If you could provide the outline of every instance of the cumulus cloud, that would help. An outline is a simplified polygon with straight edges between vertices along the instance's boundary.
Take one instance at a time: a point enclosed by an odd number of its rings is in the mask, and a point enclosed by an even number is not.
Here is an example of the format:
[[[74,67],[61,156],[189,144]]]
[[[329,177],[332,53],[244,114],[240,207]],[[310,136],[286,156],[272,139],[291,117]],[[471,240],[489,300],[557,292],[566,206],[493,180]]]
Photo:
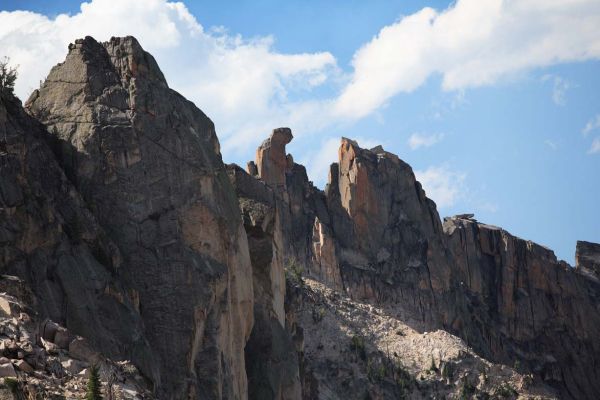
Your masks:
[[[452,170],[446,165],[440,166],[431,166],[424,170],[416,170],[415,173],[417,179],[422,185],[428,197],[435,201],[438,208],[442,209],[450,207],[457,203],[464,195],[466,191],[465,184],[466,174],[462,172]]]
[[[320,129],[328,118],[319,101],[313,98],[302,100],[313,88],[327,83],[337,70],[335,58],[329,52],[292,54],[284,54],[275,50],[273,37],[245,38],[222,31],[207,31],[189,11],[183,3],[164,0],[94,0],[81,4],[80,11],[73,15],[62,14],[52,18],[28,11],[0,12],[0,51],[11,58],[11,63],[19,65],[20,76],[16,88],[17,95],[25,99],[39,84],[53,65],[65,59],[68,43],[89,34],[99,40],[107,40],[112,36],[135,35],[145,49],[155,56],[171,86],[192,100],[215,121],[224,149],[234,150],[255,144],[275,126],[296,124],[296,131]],[[296,101],[288,99],[292,93]]]
[[[596,137],[593,141],[591,145],[589,151],[588,149],[588,154],[599,154],[600,152],[600,137]]]
[[[544,144],[549,147],[549,148],[553,150],[557,150],[558,146],[555,142],[549,139],[548,139],[544,141]]]
[[[430,147],[438,143],[443,139],[444,135],[441,133],[428,135],[424,134],[417,133],[413,133],[408,140],[408,144],[411,150],[416,150],[422,147]]]
[[[359,118],[367,115],[384,104],[397,93],[413,91],[424,83],[432,74],[441,74],[443,90],[455,90],[493,84],[499,80],[509,78],[534,68],[543,67],[559,63],[581,61],[600,58],[600,2],[592,0],[459,0],[441,13],[429,7],[400,19],[395,23],[385,27],[368,43],[355,53],[352,63],[354,71],[351,81],[335,102],[335,113],[350,118]],[[557,100],[561,100],[559,89]]]
[[[591,132],[599,128],[600,128],[600,114],[598,114],[587,122],[585,126],[582,130],[582,133],[584,136],[588,136],[590,132]]]

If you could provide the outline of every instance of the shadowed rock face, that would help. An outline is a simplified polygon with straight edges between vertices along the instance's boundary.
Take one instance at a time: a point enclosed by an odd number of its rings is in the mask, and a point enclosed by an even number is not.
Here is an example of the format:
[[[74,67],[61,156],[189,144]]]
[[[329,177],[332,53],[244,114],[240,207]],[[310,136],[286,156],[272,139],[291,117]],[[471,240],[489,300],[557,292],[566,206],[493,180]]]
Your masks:
[[[133,37],[115,38],[102,44],[88,37],[71,44],[65,62],[54,67],[42,87],[32,95],[26,106],[30,113],[44,123],[53,136],[58,160],[102,227],[118,247],[123,261],[114,269],[145,326],[144,333],[152,347],[158,373],[153,376],[160,398],[247,398],[247,388],[243,350],[253,324],[252,272],[246,237],[241,221],[236,196],[227,178],[213,124],[198,108],[169,88],[153,57],[144,51]]]
[[[595,366],[600,356],[600,283],[597,279],[591,279],[562,261],[558,261],[552,251],[534,243],[520,239],[499,228],[479,223],[471,219],[461,218],[447,218],[444,223],[444,229],[449,238],[450,245],[469,297],[470,323],[455,327],[456,331],[466,338],[474,340],[472,344],[493,359],[509,364],[518,359],[522,369],[538,374],[546,381],[562,389],[564,398],[595,399],[600,392],[600,371]]]
[[[42,125],[24,112],[17,98],[0,95],[0,274],[16,275],[24,279],[36,297],[30,301],[42,318],[48,318],[69,326],[71,330],[89,338],[97,349],[116,359],[134,359],[148,377],[157,374],[157,361],[143,333],[143,323],[126,289],[115,274],[123,264],[123,255],[98,222],[76,190],[66,177],[45,140],[46,131]]]
[[[575,259],[576,261],[576,268],[581,270],[588,271],[594,274],[600,278],[600,244],[593,243],[582,241],[577,242]]]
[[[255,321],[251,336],[245,348],[246,358],[246,372],[248,376],[248,390],[250,399],[277,400],[284,400],[300,399],[302,391],[300,380],[298,355],[291,334],[286,329],[286,316],[284,308],[284,301],[286,297],[286,283],[284,267],[285,257],[283,238],[284,230],[282,225],[286,208],[282,206],[282,199],[268,186],[248,174],[236,165],[228,165],[228,174],[236,189],[248,239],[253,272],[254,302],[254,315]]]

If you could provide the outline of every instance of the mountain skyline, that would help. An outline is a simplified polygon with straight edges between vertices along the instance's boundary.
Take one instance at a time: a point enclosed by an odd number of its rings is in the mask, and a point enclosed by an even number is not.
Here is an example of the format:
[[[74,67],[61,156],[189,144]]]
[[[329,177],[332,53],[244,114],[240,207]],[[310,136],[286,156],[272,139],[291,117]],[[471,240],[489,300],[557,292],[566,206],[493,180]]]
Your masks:
[[[89,34],[102,41],[114,36],[132,34],[158,59],[170,86],[195,102],[215,123],[225,161],[244,165],[271,127],[290,126],[297,137],[288,149],[300,163],[307,165],[309,177],[323,188],[329,163],[336,159],[340,136],[355,137],[364,148],[380,144],[413,166],[427,193],[438,205],[441,216],[473,211],[478,219],[554,249],[559,257],[573,264],[576,239],[600,242],[600,214],[596,212],[600,190],[595,184],[600,165],[600,78],[598,74],[600,51],[600,7],[595,1],[557,2],[500,2],[496,1],[410,2],[395,5],[388,2],[333,2],[317,8],[314,3],[239,2],[222,7],[203,2],[127,1],[117,3],[98,0],[87,3],[6,1],[0,14],[0,47],[20,69],[17,91],[23,102],[53,65],[61,60],[69,42]]]

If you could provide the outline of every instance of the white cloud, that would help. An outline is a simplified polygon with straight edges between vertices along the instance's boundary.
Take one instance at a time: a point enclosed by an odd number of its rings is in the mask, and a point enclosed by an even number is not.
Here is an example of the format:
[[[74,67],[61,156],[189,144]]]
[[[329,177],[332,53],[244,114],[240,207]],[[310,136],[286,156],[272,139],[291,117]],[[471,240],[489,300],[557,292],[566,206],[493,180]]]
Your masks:
[[[413,133],[408,140],[408,144],[411,150],[416,150],[421,147],[429,147],[434,145],[438,143],[443,139],[444,135],[443,133],[433,134],[429,135],[416,133]]]
[[[229,156],[247,154],[276,126],[290,126],[297,137],[345,124],[378,111],[398,92],[409,92],[421,86],[431,75],[441,74],[444,90],[456,90],[456,107],[463,101],[466,88],[490,84],[530,69],[566,62],[600,58],[600,3],[596,0],[459,0],[444,11],[425,8],[381,29],[378,35],[356,52],[353,59],[353,71],[347,77],[340,71],[333,55],[328,52],[287,54],[276,51],[273,37],[244,38],[221,28],[206,30],[182,3],[165,0],[92,0],[82,4],[79,12],[72,15],[62,14],[51,18],[28,11],[0,12],[0,56],[9,55],[13,64],[20,64],[16,91],[23,99],[35,88],[53,66],[64,59],[68,43],[87,34],[104,41],[112,36],[135,35],[145,49],[155,56],[170,85],[195,103],[214,120],[224,153]],[[564,101],[564,87],[558,84],[555,101]],[[383,114],[375,114],[383,124]]]
[[[572,83],[565,79],[561,77],[556,75],[547,74],[542,77],[542,81],[551,81],[553,86],[552,94],[552,98],[553,102],[557,105],[562,106],[566,104],[566,92],[575,86]]]
[[[377,36],[355,53],[353,60],[354,73],[350,83],[343,91],[335,104],[335,114],[351,118],[359,118],[367,115],[384,104],[397,93],[413,91],[421,85],[433,74],[441,74],[444,90],[456,90],[492,84],[499,80],[509,78],[532,69],[560,63],[580,61],[600,58],[600,2],[592,0],[459,0],[441,13],[429,7],[423,9],[381,29]],[[561,100],[559,89],[557,100]]]
[[[589,135],[589,133],[596,129],[600,128],[600,114],[598,114],[587,122],[585,126],[582,130],[582,134],[585,136]]]
[[[163,0],[93,0],[82,4],[79,13],[72,15],[61,14],[54,18],[27,11],[0,12],[0,54],[11,57],[11,63],[20,65],[16,93],[24,99],[43,80],[52,66],[64,59],[68,44],[78,38],[89,35],[103,42],[113,36],[134,35],[144,48],[155,56],[170,85],[193,101],[215,121],[224,150],[246,150],[252,148],[276,126],[293,126],[296,134],[303,131],[321,129],[329,117],[319,101],[313,99],[289,101],[290,94],[298,94],[295,98],[307,97],[312,88],[325,84],[337,73],[336,59],[328,52],[315,53],[285,54],[275,51],[272,37],[245,39],[238,35],[229,35],[223,30],[206,31],[182,3]]]
[[[557,150],[558,146],[555,142],[549,139],[548,139],[544,141],[544,144],[549,147],[549,148],[553,150]]]
[[[415,171],[416,178],[422,185],[428,197],[435,201],[438,208],[441,209],[453,206],[456,202],[464,197],[466,190],[465,184],[466,174],[462,172],[455,171],[444,165],[440,166],[431,166],[422,171]]]
[[[588,149],[588,154],[596,154],[600,153],[600,137],[596,137],[593,141],[591,145],[589,151]]]

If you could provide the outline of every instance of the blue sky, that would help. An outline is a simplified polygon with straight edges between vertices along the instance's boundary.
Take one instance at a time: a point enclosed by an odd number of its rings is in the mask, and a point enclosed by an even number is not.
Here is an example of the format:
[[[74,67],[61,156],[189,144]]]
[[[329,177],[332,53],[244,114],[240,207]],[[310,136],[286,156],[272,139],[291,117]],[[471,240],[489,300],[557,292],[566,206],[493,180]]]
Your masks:
[[[225,161],[244,165],[273,127],[290,126],[297,137],[288,148],[296,160],[305,163],[311,178],[322,188],[326,178],[327,165],[335,159],[340,136],[355,138],[366,147],[380,143],[412,165],[430,197],[437,202],[441,216],[473,211],[480,221],[501,226],[514,234],[552,248],[558,257],[573,263],[576,239],[600,242],[600,2],[589,0],[555,0],[368,1],[278,1],[264,0],[225,2],[191,1],[176,4],[165,0],[121,1],[95,0],[82,6],[79,1],[4,0],[0,6],[0,56],[7,55],[20,66],[21,76],[16,91],[24,99],[55,63],[63,60],[68,42],[87,33],[103,41],[114,35],[134,34],[157,59],[171,86],[192,100],[216,122]]]

